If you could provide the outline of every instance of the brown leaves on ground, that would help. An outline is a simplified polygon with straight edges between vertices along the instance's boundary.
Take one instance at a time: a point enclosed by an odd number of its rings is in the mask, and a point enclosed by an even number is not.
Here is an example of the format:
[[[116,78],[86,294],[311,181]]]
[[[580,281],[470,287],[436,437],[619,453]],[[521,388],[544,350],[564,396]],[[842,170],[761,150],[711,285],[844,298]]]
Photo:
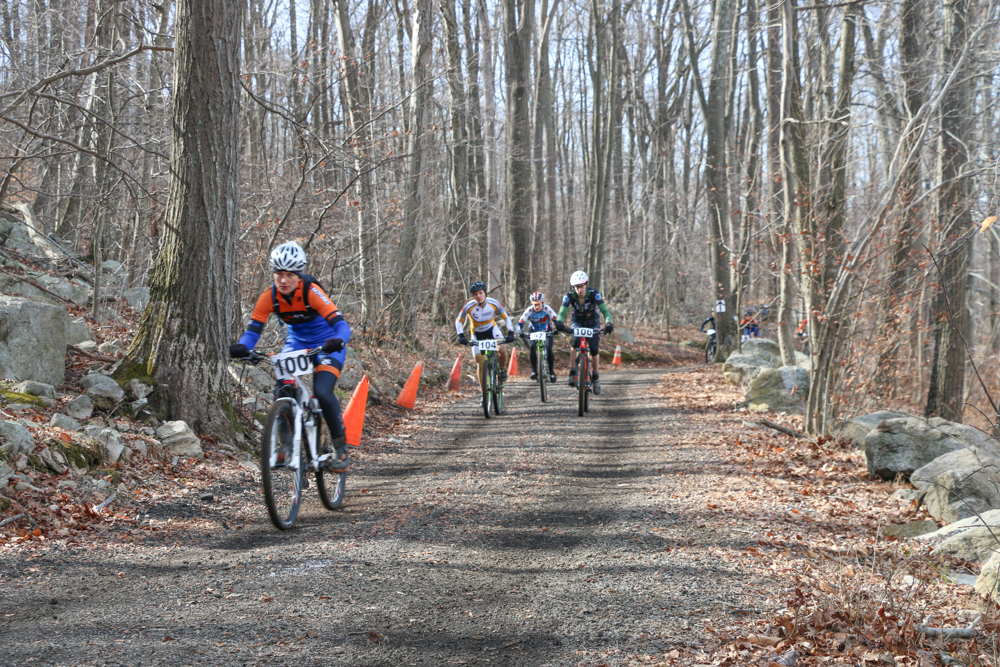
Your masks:
[[[1000,619],[995,606],[979,598],[970,587],[953,583],[947,573],[979,573],[969,563],[919,552],[915,544],[884,539],[878,527],[930,518],[921,506],[889,499],[898,485],[869,478],[862,453],[851,444],[823,438],[801,440],[758,425],[762,416],[737,409],[743,392],[725,384],[717,368],[705,367],[682,375],[682,382],[664,382],[661,388],[693,421],[704,422],[705,443],[719,448],[719,455],[744,473],[730,476],[731,485],[706,492],[704,502],[718,522],[727,522],[727,513],[758,514],[770,525],[733,559],[754,570],[769,570],[774,580],[785,585],[773,591],[772,611],[705,624],[714,639],[703,662],[722,666],[755,665],[838,666],[873,665],[929,667],[947,664],[994,666],[998,664]],[[929,639],[915,627],[921,624],[951,628],[968,627],[981,612],[981,632],[975,640]],[[764,418],[801,432],[800,418],[767,413]],[[690,656],[664,656],[661,665],[690,664]]]

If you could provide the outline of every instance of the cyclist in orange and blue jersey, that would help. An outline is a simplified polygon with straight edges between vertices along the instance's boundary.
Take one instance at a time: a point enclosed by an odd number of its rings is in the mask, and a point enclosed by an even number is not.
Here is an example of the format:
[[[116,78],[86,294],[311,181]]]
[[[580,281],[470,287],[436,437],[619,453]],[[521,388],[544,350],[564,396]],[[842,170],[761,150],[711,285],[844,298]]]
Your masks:
[[[557,319],[555,311],[548,305],[544,303],[545,295],[540,292],[535,292],[530,295],[531,304],[520,317],[517,324],[517,334],[527,339],[527,335],[524,331],[525,326],[529,327],[531,332],[550,332],[544,343],[545,354],[549,372],[549,381],[554,383],[556,379],[554,367],[553,339],[551,333],[556,330],[565,331],[565,325]],[[537,346],[531,341],[528,346],[529,348],[532,371],[530,379],[535,380],[539,371],[537,355]]]
[[[235,358],[246,357],[259,340],[268,317],[274,313],[288,327],[288,335],[282,352],[321,348],[314,360],[313,392],[321,408],[328,427],[335,453],[325,464],[331,472],[342,472],[348,468],[349,464],[341,407],[333,390],[342,369],[346,354],[346,344],[351,335],[351,328],[335,305],[312,276],[303,272],[306,266],[306,254],[294,240],[275,247],[270,257],[273,274],[273,284],[261,293],[257,300],[246,330],[238,342],[230,345],[230,355]],[[279,385],[274,393],[279,396],[283,387]]]
[[[455,325],[459,344],[464,346],[469,344],[464,332],[467,319],[473,336],[476,340],[503,339],[507,345],[514,342],[514,325],[504,307],[495,299],[486,296],[486,284],[482,281],[475,281],[468,287],[473,298],[465,304],[455,321]],[[508,355],[506,345],[500,344],[498,348],[500,364],[500,382],[507,380],[507,361]],[[477,355],[476,359],[480,369],[484,361],[483,355]],[[502,334],[498,325],[503,324],[507,335]],[[482,377],[480,372],[476,377]]]

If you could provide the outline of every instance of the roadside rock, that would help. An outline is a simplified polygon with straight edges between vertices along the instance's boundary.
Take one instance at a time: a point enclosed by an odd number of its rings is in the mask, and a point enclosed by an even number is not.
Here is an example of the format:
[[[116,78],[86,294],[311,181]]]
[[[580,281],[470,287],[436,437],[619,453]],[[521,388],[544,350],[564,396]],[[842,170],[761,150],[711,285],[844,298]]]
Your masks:
[[[9,480],[16,472],[4,461],[0,461],[0,488],[6,487]]]
[[[87,393],[98,407],[109,409],[123,400],[125,395],[124,391],[115,380],[108,376],[103,375],[99,373],[91,373],[83,378],[80,382],[80,386],[85,389]]]
[[[153,388],[141,382],[137,379],[132,379],[128,385],[130,391],[129,392],[132,398],[136,400],[141,400],[146,398],[152,392]]]
[[[81,423],[75,419],[66,415],[60,413],[56,413],[51,417],[49,424],[52,427],[68,431],[79,431],[81,428]]]
[[[879,423],[887,419],[904,418],[911,416],[904,413],[890,410],[880,410],[867,415],[860,415],[839,423],[832,428],[832,433],[836,438],[851,440],[859,447],[863,447],[865,438],[870,432],[878,427]]]
[[[65,379],[66,331],[68,316],[66,309],[21,298],[0,295],[0,376],[20,380],[32,380],[55,386],[61,385]]]
[[[78,420],[85,420],[90,418],[93,414],[94,404],[90,397],[82,395],[67,403],[64,407],[66,414],[71,417]]]
[[[1000,550],[1000,528],[982,526],[962,531],[943,540],[931,551],[935,555],[951,555],[978,563],[985,563],[996,553]]]
[[[27,394],[33,396],[54,399],[56,395],[55,389],[52,385],[28,380],[13,385],[12,390],[18,393]]]
[[[741,343],[741,349],[743,354],[748,354],[760,356],[770,356],[780,360],[781,356],[780,348],[776,342],[772,340],[764,338],[752,338]]]
[[[124,352],[122,344],[120,340],[114,340],[102,343],[98,347],[98,351],[99,353],[111,356],[116,356]]]
[[[358,356],[351,347],[348,347],[342,371],[339,379],[337,383],[338,387],[347,390],[354,389],[360,381],[364,374],[365,364]]]
[[[936,478],[925,494],[924,501],[931,516],[947,524],[984,513],[989,510],[1000,508],[1000,472],[995,468],[977,466],[973,468],[947,471]]]
[[[747,407],[752,411],[766,411],[770,410],[792,414],[804,414],[809,388],[809,379],[808,372],[798,366],[784,366],[777,369],[763,369],[749,384],[746,394]]]
[[[910,482],[921,491],[927,491],[939,476],[950,470],[963,470],[988,467],[994,470],[1000,470],[1000,455],[991,450],[984,451],[977,447],[972,446],[956,450],[942,455],[913,472],[910,476]]]
[[[39,452],[39,458],[46,467],[57,474],[63,474],[67,469],[67,463],[65,458],[61,453],[46,447]]]
[[[981,595],[991,598],[994,603],[1000,604],[1000,553],[994,553],[988,562],[983,567],[980,574],[975,583],[975,591]]]
[[[77,345],[86,341],[92,340],[92,333],[89,328],[84,317],[77,317],[68,319],[67,328],[67,343],[70,345]]]
[[[916,470],[947,453],[968,447],[976,443],[963,439],[959,439],[942,428],[942,423],[953,424],[938,418],[927,420],[920,418],[907,417],[882,420],[876,429],[865,435],[864,450],[869,474],[888,480],[894,480],[898,474],[908,478]],[[951,433],[966,433],[961,430],[948,427]]]
[[[781,366],[780,359],[769,354],[733,353],[727,359],[721,367],[727,384],[738,386],[752,380],[758,376],[763,369],[775,369]]]
[[[163,424],[156,431],[156,436],[161,442],[164,449],[171,455],[198,458],[204,458],[204,454],[198,437],[184,421],[170,421]]]
[[[901,539],[914,537],[930,533],[938,529],[937,523],[929,520],[923,520],[901,524],[889,524],[884,527],[883,531],[886,536],[893,536]]]
[[[29,430],[18,422],[5,420],[0,422],[0,452],[7,454],[12,458],[23,454],[27,454],[34,450],[35,442]]]
[[[122,298],[137,311],[142,312],[149,301],[150,297],[150,289],[147,287],[136,287],[125,290],[122,294]]]
[[[84,427],[84,433],[98,442],[104,447],[105,453],[105,459],[113,463],[118,461],[121,458],[129,458],[131,454],[131,450],[124,443],[119,432],[114,429],[95,425]]]

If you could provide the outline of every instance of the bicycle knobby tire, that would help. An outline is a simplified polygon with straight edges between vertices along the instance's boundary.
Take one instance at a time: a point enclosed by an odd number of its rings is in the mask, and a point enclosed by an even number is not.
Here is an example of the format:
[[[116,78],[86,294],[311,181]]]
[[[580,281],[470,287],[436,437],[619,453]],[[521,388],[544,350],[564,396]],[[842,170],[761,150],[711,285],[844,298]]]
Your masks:
[[[285,467],[292,457],[291,447],[294,434],[295,410],[292,399],[278,399],[270,408],[267,413],[261,438],[260,461],[264,499],[272,523],[280,530],[287,530],[294,526],[301,503],[303,480],[303,469],[306,463],[306,455],[300,456],[298,468]],[[284,455],[285,460],[272,468],[270,464],[272,451],[277,451]]]

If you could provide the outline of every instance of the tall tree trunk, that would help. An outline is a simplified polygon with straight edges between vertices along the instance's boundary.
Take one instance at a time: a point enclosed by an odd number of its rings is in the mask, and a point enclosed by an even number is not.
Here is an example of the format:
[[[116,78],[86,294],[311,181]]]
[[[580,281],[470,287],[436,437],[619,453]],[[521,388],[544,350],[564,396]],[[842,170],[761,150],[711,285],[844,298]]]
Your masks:
[[[846,217],[846,191],[848,131],[851,126],[851,111],[850,106],[854,75],[855,35],[861,8],[857,4],[846,7],[841,29],[839,72],[836,103],[829,126],[829,151],[830,189],[824,203],[825,220],[819,234],[823,240],[821,299],[825,305],[843,259],[845,244],[843,234],[844,221]],[[839,361],[835,354],[839,340],[842,314],[838,308],[825,312],[816,329],[810,330],[813,338],[811,345],[814,362],[806,418],[806,431],[812,433],[825,433],[830,423],[831,394]]]
[[[510,280],[505,290],[508,304],[515,303],[529,288],[531,282],[530,263],[532,208],[532,185],[530,107],[530,84],[531,42],[534,20],[533,14],[534,0],[502,0],[505,40],[504,52],[506,97],[505,116],[505,137],[506,149],[505,162],[506,210],[509,245],[508,259]]]
[[[240,211],[238,138],[240,89],[239,85],[241,25],[245,4],[237,0],[181,0],[177,3],[171,122],[171,176],[162,247],[150,279],[151,296],[132,344],[115,377],[122,383],[135,376],[157,385],[150,404],[160,419],[185,420],[195,431],[222,437],[232,433],[226,350],[232,339],[231,314],[234,307],[235,253]]]
[[[403,221],[397,263],[394,324],[404,329],[408,328],[414,320],[406,315],[412,306],[407,285],[413,272],[419,277],[419,263],[415,260],[421,213],[422,141],[424,130],[423,121],[425,112],[426,86],[432,52],[431,27],[433,21],[431,0],[419,0],[415,6],[412,16],[410,83],[410,96],[407,110],[408,130],[405,162],[406,166],[403,201]]]
[[[971,285],[970,269],[973,245],[967,233],[972,225],[969,207],[970,178],[966,173],[969,156],[966,148],[973,139],[969,117],[971,103],[972,77],[962,70],[942,100],[936,180],[940,185],[938,197],[937,287],[932,302],[931,323],[934,341],[934,349],[930,384],[925,411],[927,417],[937,416],[954,421],[961,421],[964,404],[965,348],[969,326],[968,295]],[[943,5],[944,18],[942,62],[942,72],[949,72],[968,60],[959,59],[968,39],[968,24],[969,0],[946,0]]]
[[[716,317],[716,325],[719,353],[722,357],[739,344],[738,329],[733,316],[737,316],[735,295],[731,284],[730,251],[726,243],[729,209],[726,141],[729,133],[727,101],[732,85],[732,72],[730,62],[733,46],[732,29],[735,12],[735,0],[717,0],[713,20],[713,41],[710,76],[707,97],[702,97],[703,114],[706,120],[705,184],[707,189],[707,206],[709,237],[708,246],[714,299],[725,303],[725,315]]]
[[[370,171],[364,156],[370,145],[370,132],[367,120],[371,104],[369,88],[363,83],[359,74],[361,66],[356,53],[354,35],[350,23],[349,8],[345,0],[334,0],[333,8],[340,54],[345,58],[341,84],[344,88],[351,139],[348,143],[351,149],[354,182],[353,191],[356,198],[354,239],[355,255],[357,259],[356,282],[358,289],[362,323],[370,323],[379,309],[378,291],[374,268],[376,251],[372,207],[372,185]],[[369,18],[377,11],[375,2],[370,0],[368,11]]]

